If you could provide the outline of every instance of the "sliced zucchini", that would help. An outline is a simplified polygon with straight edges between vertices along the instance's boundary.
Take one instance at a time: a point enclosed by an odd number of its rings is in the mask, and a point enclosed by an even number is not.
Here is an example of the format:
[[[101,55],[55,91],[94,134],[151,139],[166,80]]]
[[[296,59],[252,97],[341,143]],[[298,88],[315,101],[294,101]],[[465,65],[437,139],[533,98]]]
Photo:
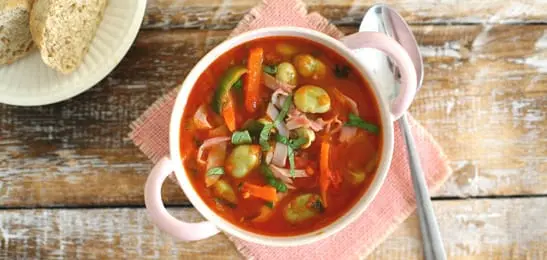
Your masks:
[[[233,85],[239,80],[241,76],[247,72],[247,68],[238,65],[230,68],[221,76],[220,82],[215,92],[212,104],[213,111],[220,115],[221,110],[228,96],[228,94]]]

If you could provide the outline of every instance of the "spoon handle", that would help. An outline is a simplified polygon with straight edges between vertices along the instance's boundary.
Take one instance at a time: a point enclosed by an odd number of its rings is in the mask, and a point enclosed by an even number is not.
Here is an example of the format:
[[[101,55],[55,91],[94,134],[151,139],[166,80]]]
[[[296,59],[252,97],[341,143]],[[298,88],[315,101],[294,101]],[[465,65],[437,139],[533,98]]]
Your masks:
[[[430,198],[424,177],[424,175],[410,130],[406,114],[403,114],[399,121],[403,131],[403,135],[407,146],[410,169],[417,202],[417,206],[424,249],[424,258],[427,260],[442,260],[446,259],[446,256],[441,236],[436,219]]]

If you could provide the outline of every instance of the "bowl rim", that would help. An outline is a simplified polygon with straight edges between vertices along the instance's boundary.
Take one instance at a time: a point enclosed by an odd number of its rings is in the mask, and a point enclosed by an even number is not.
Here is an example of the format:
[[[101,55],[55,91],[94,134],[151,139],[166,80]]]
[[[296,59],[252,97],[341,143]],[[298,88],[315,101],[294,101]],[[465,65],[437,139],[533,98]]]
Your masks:
[[[193,67],[180,87],[171,116],[169,137],[170,157],[174,165],[176,178],[187,197],[200,214],[220,229],[240,239],[268,246],[295,246],[307,244],[323,239],[339,231],[353,222],[363,213],[378,193],[387,176],[392,157],[394,142],[393,123],[388,105],[385,100],[381,98],[380,86],[374,78],[372,73],[352,54],[351,50],[346,47],[339,41],[323,33],[309,29],[298,27],[282,26],[284,27],[269,27],[246,32],[224,41],[209,52]],[[358,69],[371,88],[379,107],[383,131],[382,138],[383,144],[380,162],[372,182],[359,200],[352,207],[336,220],[322,228],[310,232],[292,236],[274,236],[257,233],[243,229],[231,223],[220,216],[207,206],[195,190],[185,171],[180,154],[180,127],[187,99],[199,76],[221,55],[230,50],[247,42],[257,39],[272,36],[284,36],[302,38],[309,40],[328,48],[340,55]]]

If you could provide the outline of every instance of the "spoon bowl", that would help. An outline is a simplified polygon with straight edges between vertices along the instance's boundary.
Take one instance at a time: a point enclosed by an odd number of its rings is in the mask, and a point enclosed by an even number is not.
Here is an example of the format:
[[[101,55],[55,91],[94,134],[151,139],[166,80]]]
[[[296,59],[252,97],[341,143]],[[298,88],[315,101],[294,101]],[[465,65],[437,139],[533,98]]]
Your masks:
[[[446,256],[438,226],[428,191],[424,175],[411,133],[405,112],[401,117],[399,121],[407,148],[412,180],[416,196],[417,208],[420,221],[420,227],[423,243],[425,259],[446,259]],[[417,81],[416,92],[422,86],[423,78],[423,63],[417,42],[409,26],[398,12],[386,5],[381,4],[372,6],[367,12],[364,17],[360,27],[360,31],[381,32],[395,39],[406,51],[409,55],[414,65],[416,71]],[[381,76],[382,82],[386,91],[392,91],[387,93],[389,97],[396,96],[401,87],[400,86],[401,78],[397,68],[391,60],[384,54],[375,50],[366,49],[368,50],[361,50],[360,55],[366,56],[366,59],[370,61],[371,70]]]
[[[415,68],[418,82],[417,88],[420,89],[423,81],[423,60],[416,40],[410,28],[403,18],[398,12],[386,5],[380,4],[371,7],[366,13],[360,26],[359,31],[381,32],[391,37],[399,42],[407,52],[411,58]],[[380,51],[372,50],[381,55],[383,60],[389,64],[390,68],[396,68],[388,57]]]

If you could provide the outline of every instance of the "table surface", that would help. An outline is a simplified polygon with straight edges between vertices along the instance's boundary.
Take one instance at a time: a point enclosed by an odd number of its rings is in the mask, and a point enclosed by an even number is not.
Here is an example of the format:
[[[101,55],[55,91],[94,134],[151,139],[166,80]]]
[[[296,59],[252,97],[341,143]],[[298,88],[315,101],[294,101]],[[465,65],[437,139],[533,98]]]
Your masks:
[[[152,165],[127,137],[129,126],[150,104],[181,82],[197,60],[218,43],[222,42],[241,19],[260,0],[149,0],[143,27],[128,54],[111,74],[92,89],[68,101],[44,107],[17,107],[0,105],[0,259],[31,258],[186,258],[237,259],[241,257],[224,235],[220,234],[208,240],[189,243],[176,242],[152,226],[143,207],[143,185]],[[437,139],[449,157],[454,174],[432,199],[449,259],[547,259],[547,62],[547,1],[509,1],[456,0],[438,1],[388,0],[410,23],[419,43],[425,62],[424,85],[411,109],[412,113]],[[413,214],[367,258],[420,259],[422,252],[417,216]],[[356,31],[362,15],[374,1],[307,0],[309,10],[321,13],[346,32]],[[175,184],[165,183],[163,190],[164,199],[172,213],[183,219],[196,220],[202,219]]]

